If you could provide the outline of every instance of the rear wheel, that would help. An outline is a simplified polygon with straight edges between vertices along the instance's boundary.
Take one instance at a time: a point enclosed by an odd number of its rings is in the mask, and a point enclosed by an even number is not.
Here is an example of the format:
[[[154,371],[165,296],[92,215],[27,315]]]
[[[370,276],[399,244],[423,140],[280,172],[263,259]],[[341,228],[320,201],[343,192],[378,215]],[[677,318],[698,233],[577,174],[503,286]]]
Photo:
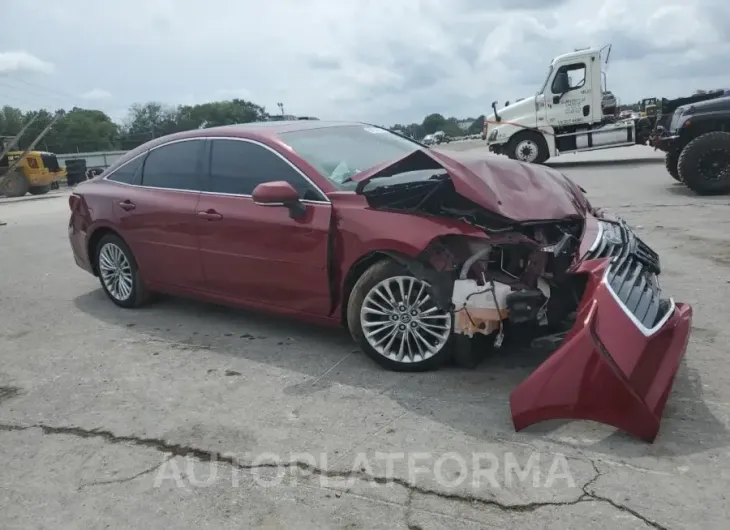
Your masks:
[[[121,238],[113,234],[109,234],[102,237],[96,248],[96,259],[95,263],[103,290],[116,305],[126,308],[132,308],[143,304],[148,299],[148,295],[140,275],[136,262],[130,249]]]
[[[436,306],[431,296],[428,284],[414,277],[403,267],[389,260],[376,263],[361,276],[354,286],[348,301],[347,313],[348,325],[353,338],[358,341],[365,353],[381,366],[394,371],[423,371],[437,368],[449,358],[453,333],[451,313],[443,311]]]
[[[549,157],[548,148],[544,139],[540,134],[530,131],[526,131],[514,135],[507,144],[505,151],[509,158],[528,163],[543,164]]]
[[[0,195],[10,198],[21,197],[27,193],[29,189],[29,183],[23,174],[17,171],[14,171],[6,175],[0,177]]]
[[[678,163],[678,172],[681,179],[687,186],[698,194],[707,195],[730,192],[730,132],[716,131],[699,136],[687,144],[682,151]]]
[[[679,175],[678,169],[679,151],[672,151],[666,152],[665,157],[665,166],[670,175],[677,181],[681,182]]]
[[[51,188],[51,187],[50,183],[49,185],[41,186],[30,186],[28,191],[32,195],[41,195],[45,194],[49,192]]]

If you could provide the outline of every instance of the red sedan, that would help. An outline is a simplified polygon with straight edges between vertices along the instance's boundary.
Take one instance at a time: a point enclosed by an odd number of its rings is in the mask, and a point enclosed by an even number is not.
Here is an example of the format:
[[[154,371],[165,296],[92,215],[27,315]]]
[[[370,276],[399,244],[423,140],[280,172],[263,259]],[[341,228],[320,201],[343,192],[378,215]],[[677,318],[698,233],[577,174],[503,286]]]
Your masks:
[[[498,349],[506,335],[531,333],[560,345],[510,396],[515,428],[550,419],[589,419],[619,427],[649,441],[653,440],[689,335],[692,308],[664,296],[657,280],[660,270],[659,258],[621,219],[604,216],[590,204],[580,187],[555,170],[492,156],[441,153],[381,128],[355,123],[296,121],[255,123],[191,131],[156,139],[126,154],[101,175],[78,186],[70,198],[69,236],[76,264],[98,277],[104,291],[115,304],[129,309],[147,301],[149,293],[162,292],[269,311],[325,324],[344,325],[372,359],[392,370],[423,370],[437,367],[453,356],[464,365],[473,361],[474,335],[480,335]]]

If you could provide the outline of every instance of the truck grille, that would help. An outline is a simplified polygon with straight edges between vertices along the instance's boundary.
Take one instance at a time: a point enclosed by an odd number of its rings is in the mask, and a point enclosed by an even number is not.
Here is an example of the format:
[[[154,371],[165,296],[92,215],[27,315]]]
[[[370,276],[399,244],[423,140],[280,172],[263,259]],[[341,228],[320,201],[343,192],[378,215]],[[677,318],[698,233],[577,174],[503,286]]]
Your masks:
[[[600,221],[600,230],[596,241],[586,255],[584,259],[595,259],[612,258],[605,281],[609,289],[615,296],[624,310],[645,332],[651,330],[664,320],[674,308],[673,300],[663,298],[657,275],[661,272],[658,255],[634,234],[623,221],[612,222],[608,221]]]

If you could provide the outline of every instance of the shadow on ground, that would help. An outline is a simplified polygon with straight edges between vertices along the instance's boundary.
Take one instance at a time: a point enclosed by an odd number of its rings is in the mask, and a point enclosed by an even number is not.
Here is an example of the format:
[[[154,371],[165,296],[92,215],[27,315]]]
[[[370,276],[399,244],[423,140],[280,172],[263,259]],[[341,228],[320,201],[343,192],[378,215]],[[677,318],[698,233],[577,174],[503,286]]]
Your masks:
[[[206,349],[226,358],[240,358],[271,365],[310,376],[307,381],[283,388],[285,393],[303,398],[326,389],[334,383],[367,389],[390,397],[407,410],[476,438],[488,439],[501,438],[527,444],[541,440],[563,442],[553,433],[567,422],[548,422],[515,434],[512,427],[508,401],[511,390],[533,371],[549,353],[527,348],[504,348],[490,355],[474,371],[448,367],[435,372],[415,374],[394,373],[382,369],[361,353],[345,330],[314,327],[278,317],[170,297],[162,297],[149,306],[131,311],[117,308],[98,289],[76,298],[75,304],[83,312],[110,325],[129,328],[152,339],[165,342],[170,348],[184,350]],[[725,426],[716,419],[703,401],[701,379],[696,371],[683,367],[678,374],[657,441],[651,446],[622,433],[611,431],[601,439],[589,445],[590,450],[628,457],[647,455],[687,455],[729,445]],[[586,430],[592,425],[585,421]]]

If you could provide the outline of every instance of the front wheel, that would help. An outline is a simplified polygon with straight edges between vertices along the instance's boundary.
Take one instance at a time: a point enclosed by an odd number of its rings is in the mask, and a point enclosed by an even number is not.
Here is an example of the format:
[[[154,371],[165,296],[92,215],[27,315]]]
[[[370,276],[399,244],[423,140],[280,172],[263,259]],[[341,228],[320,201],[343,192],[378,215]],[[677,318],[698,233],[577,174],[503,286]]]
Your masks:
[[[365,353],[381,366],[394,371],[423,371],[438,368],[449,358],[453,332],[451,311],[444,312],[436,306],[427,283],[414,277],[403,267],[391,261],[383,261],[375,264],[360,277],[353,288],[348,302],[347,313],[348,325],[353,338],[358,341]]]
[[[680,152],[675,150],[666,152],[665,157],[665,166],[670,175],[674,179],[679,182],[681,181],[678,170],[678,164],[679,156]]]
[[[3,195],[8,198],[15,198],[24,196],[29,191],[29,185],[28,181],[23,174],[16,170],[13,172],[0,177],[0,195]]]
[[[549,157],[547,145],[544,139],[540,134],[530,131],[526,131],[515,135],[507,144],[505,151],[509,158],[523,162],[529,163],[540,164],[544,163]]]
[[[681,180],[691,189],[700,195],[708,195],[730,192],[730,132],[716,131],[701,135],[689,142],[684,148],[679,157],[678,170]]]

